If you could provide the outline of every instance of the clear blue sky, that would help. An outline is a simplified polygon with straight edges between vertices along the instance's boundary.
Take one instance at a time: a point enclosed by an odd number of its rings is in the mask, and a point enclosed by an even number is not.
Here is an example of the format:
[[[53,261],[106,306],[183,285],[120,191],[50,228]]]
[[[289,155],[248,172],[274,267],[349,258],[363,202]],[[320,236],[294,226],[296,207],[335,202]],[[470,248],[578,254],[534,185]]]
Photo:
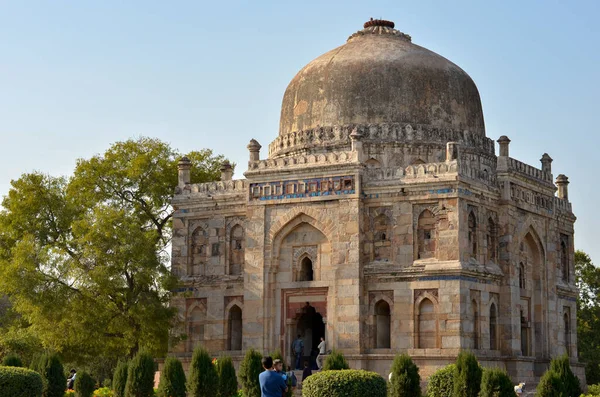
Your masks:
[[[124,1],[0,0],[0,140],[3,149],[0,158],[0,195],[9,190],[9,181],[35,169],[56,175],[71,173],[77,159],[102,152],[113,142],[141,135],[161,138],[184,152],[209,147],[238,163],[237,178],[246,169],[248,140],[255,137],[263,146],[263,158],[269,142],[277,136],[280,105],[286,85],[301,67],[320,54],[340,45],[370,17],[394,20],[398,29],[413,36],[413,41],[448,58],[468,72],[481,90],[488,137],[510,136],[512,156],[538,167],[541,154],[547,151],[553,159],[553,174],[563,173],[570,177],[570,195],[578,220],[576,224],[576,247],[587,251],[600,265],[600,244],[596,241],[600,217],[596,203],[600,198],[598,154],[600,150],[600,29],[597,19],[600,12],[599,1],[373,1],[174,1]]]

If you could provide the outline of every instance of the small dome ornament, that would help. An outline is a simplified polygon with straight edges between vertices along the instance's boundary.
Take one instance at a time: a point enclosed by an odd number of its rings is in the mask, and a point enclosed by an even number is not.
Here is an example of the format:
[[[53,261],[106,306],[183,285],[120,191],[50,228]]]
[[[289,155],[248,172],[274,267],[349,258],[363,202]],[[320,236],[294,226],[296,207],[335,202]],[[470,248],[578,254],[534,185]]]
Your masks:
[[[363,24],[363,29],[355,33],[348,38],[348,42],[349,41],[354,38],[369,35],[389,36],[399,38],[410,42],[412,40],[410,35],[406,34],[395,29],[395,23],[392,21],[380,19],[376,19],[370,18],[371,19]]]

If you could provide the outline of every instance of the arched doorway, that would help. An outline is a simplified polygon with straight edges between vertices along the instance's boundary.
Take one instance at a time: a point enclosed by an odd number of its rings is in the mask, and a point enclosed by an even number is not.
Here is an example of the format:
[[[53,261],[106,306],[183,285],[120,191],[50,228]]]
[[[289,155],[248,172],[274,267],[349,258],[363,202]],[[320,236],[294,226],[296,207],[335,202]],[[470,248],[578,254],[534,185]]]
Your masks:
[[[228,350],[239,351],[237,350],[242,350],[242,312],[241,308],[236,305],[231,307],[229,313],[228,328]]]
[[[312,306],[307,302],[302,314],[298,319],[296,329],[296,336],[300,335],[304,343],[304,350],[302,360],[301,362],[308,361],[311,368],[316,369],[316,357],[318,353],[318,346],[321,337],[325,337],[325,326],[322,315]]]
[[[312,260],[308,257],[304,257],[301,262],[301,270],[300,274],[299,281],[313,281],[314,279],[314,273]]]

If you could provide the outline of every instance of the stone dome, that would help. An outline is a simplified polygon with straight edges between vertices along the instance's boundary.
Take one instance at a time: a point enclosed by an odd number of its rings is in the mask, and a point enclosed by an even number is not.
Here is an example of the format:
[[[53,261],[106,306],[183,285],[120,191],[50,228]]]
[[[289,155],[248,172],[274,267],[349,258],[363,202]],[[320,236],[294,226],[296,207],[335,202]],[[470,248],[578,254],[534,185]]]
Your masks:
[[[475,83],[462,69],[442,56],[412,43],[409,36],[395,29],[392,21],[372,20],[365,24],[364,29],[350,36],[345,44],[320,56],[308,64],[295,76],[286,89],[282,104],[279,136],[283,137],[291,133],[310,130],[320,127],[353,126],[389,123],[411,124],[411,128],[422,128],[430,131],[451,130],[455,133],[469,135],[479,141],[485,140],[485,130],[480,97]]]

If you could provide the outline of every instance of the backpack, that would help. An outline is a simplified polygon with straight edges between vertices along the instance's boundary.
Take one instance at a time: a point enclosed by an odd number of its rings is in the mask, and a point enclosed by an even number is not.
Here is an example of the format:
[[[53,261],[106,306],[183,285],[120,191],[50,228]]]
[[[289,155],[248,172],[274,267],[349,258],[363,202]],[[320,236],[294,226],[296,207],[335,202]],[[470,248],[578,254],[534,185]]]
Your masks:
[[[287,383],[289,386],[296,387],[297,385],[297,379],[293,371],[290,371],[287,373],[288,377]]]

